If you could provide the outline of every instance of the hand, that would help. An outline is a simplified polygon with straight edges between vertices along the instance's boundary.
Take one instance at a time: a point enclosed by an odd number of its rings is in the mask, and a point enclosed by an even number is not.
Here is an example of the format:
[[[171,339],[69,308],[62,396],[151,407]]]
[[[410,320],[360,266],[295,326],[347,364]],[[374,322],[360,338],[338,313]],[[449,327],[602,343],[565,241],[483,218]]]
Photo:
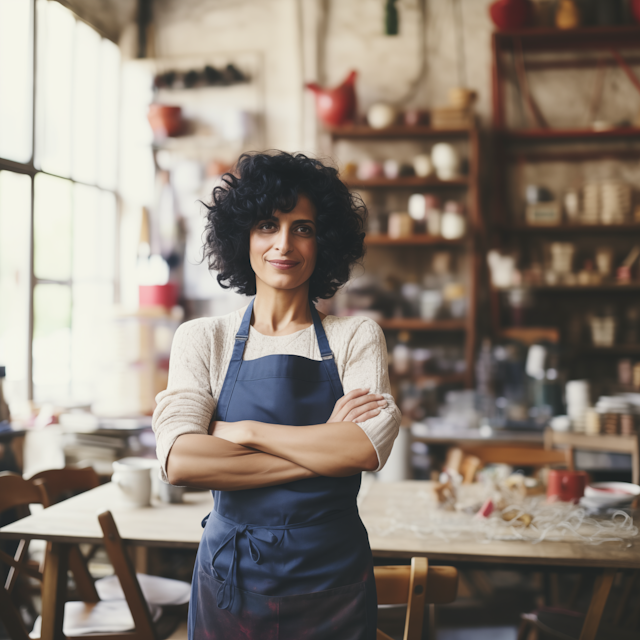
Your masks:
[[[327,423],[346,422],[363,422],[378,415],[382,409],[387,405],[387,402],[381,394],[368,394],[366,389],[357,389],[350,392],[338,400],[335,405],[333,412]]]
[[[219,421],[212,421],[209,427],[209,434],[235,444],[243,444],[245,440],[245,421],[231,422]]]

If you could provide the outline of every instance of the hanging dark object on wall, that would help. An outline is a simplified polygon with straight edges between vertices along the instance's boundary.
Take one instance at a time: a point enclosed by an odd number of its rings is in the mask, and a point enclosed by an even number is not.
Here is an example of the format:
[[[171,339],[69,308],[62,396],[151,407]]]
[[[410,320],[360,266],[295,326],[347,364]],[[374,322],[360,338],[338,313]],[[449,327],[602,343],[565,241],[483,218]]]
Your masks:
[[[386,0],[385,11],[385,35],[398,35],[399,31],[399,19],[398,10],[396,6],[396,0]]]

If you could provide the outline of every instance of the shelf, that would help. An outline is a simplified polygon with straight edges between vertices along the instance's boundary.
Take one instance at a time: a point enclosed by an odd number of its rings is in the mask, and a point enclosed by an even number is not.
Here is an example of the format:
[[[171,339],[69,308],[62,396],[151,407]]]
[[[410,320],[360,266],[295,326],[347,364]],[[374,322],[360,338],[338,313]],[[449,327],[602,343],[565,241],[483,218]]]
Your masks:
[[[450,245],[459,246],[465,244],[465,238],[450,240],[437,236],[422,234],[416,234],[411,236],[399,238],[394,238],[381,234],[375,234],[365,236],[365,244],[372,246],[401,246],[424,245],[449,246]]]
[[[333,139],[422,139],[448,137],[465,137],[469,135],[472,129],[467,128],[436,129],[426,126],[412,126],[396,125],[381,129],[377,129],[364,125],[353,125],[349,126],[337,127],[326,129]]]
[[[612,292],[619,293],[636,293],[640,291],[640,283],[633,283],[625,285],[608,284],[602,285],[558,285],[554,286],[540,285],[524,285],[520,287],[498,288],[497,291],[507,292],[516,289],[526,289],[537,292],[545,292],[554,293],[597,292],[608,293]]]
[[[583,162],[606,159],[627,160],[633,160],[637,161],[640,154],[636,145],[632,148],[594,148],[592,147],[579,150],[554,151],[550,152],[524,152],[520,151],[509,154],[507,160],[513,163],[541,163],[564,162]]]
[[[570,225],[566,224],[560,225],[498,225],[499,231],[518,233],[535,233],[565,235],[569,235],[578,233],[585,234],[593,234],[640,233],[640,223],[622,224],[606,225],[602,224],[590,225]]]
[[[428,322],[418,318],[391,318],[377,321],[382,329],[391,330],[426,331],[462,331],[466,330],[466,320],[440,320]]]
[[[602,131],[595,131],[591,129],[545,129],[499,130],[496,131],[497,136],[509,142],[549,142],[567,140],[608,140],[640,139],[640,128],[634,127],[623,127]]]
[[[631,48],[640,48],[640,26],[634,25],[619,25],[621,26],[587,27],[568,30],[562,30],[551,28],[542,28],[495,32],[493,37],[496,48],[500,51],[511,50],[515,42],[520,43],[525,51],[559,51],[585,49],[593,51],[597,50],[614,48],[618,49]]]
[[[636,356],[640,355],[640,345],[636,344],[618,344],[608,347],[598,347],[589,345],[569,347],[570,351],[582,355],[622,356],[628,355],[631,356]]]
[[[354,189],[430,189],[453,188],[467,188],[470,180],[466,177],[461,177],[448,180],[440,180],[436,178],[424,178],[412,176],[393,179],[383,178],[375,178],[367,180],[344,180],[348,187]]]

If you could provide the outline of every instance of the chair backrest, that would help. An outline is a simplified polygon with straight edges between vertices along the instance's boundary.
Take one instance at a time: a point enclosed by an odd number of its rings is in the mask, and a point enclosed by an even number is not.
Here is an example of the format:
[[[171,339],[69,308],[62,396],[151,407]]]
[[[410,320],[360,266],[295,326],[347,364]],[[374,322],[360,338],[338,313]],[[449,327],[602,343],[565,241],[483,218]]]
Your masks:
[[[458,581],[458,571],[453,567],[429,567],[427,558],[412,558],[410,566],[384,566],[374,567],[378,604],[407,604],[407,612],[405,622],[404,640],[419,640],[422,636],[422,630],[425,604],[444,604],[454,601],[457,595]],[[379,637],[384,639],[385,635],[379,631]]]
[[[1,472],[0,477],[0,514],[12,509],[15,510],[15,521],[27,516],[29,516],[29,504],[40,504],[47,508],[49,502],[43,480],[32,481],[23,479],[21,475],[10,472]],[[20,540],[17,546],[16,554],[12,556],[0,549],[0,562],[9,567],[5,583],[0,589],[10,595],[13,590],[20,573],[23,572],[36,579],[42,580],[42,573],[28,562],[28,541]]]
[[[25,480],[21,475],[8,471],[0,472],[0,513],[4,512],[10,509],[15,509],[18,513],[18,519],[29,515],[28,504],[41,504],[46,507],[50,504],[49,498],[44,486],[44,481],[40,480]]]
[[[74,495],[97,487],[101,484],[98,474],[91,466],[82,468],[67,467],[59,469],[50,469],[42,471],[32,476],[30,480],[35,480],[40,479],[45,481],[47,493],[52,504],[57,503]]]
[[[118,578],[134,621],[137,638],[132,640],[144,639],[151,640],[157,640],[157,636],[146,599],[143,594],[132,563],[118,530],[114,519],[110,511],[106,511],[97,516],[103,532],[105,548]]]

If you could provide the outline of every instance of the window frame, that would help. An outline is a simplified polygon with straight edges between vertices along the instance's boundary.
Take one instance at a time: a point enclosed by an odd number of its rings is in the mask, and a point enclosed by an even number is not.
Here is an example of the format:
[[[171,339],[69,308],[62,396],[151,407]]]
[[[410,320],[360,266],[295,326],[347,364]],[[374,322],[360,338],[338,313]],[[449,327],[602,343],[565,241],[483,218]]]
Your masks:
[[[34,401],[33,364],[34,315],[34,292],[37,284],[58,284],[71,287],[71,302],[73,306],[73,287],[74,279],[72,271],[68,280],[62,281],[36,277],[34,269],[35,265],[35,248],[34,244],[35,232],[34,222],[35,218],[35,179],[38,173],[69,181],[73,187],[77,184],[97,189],[101,192],[111,193],[115,198],[115,216],[114,277],[113,282],[114,304],[120,300],[120,266],[119,262],[120,242],[119,232],[122,209],[122,202],[119,191],[120,180],[119,169],[119,161],[116,171],[116,180],[114,189],[99,186],[97,178],[94,184],[75,179],[72,175],[65,176],[43,170],[35,166],[35,157],[38,109],[36,102],[38,98],[38,33],[37,0],[29,0],[31,11],[31,26],[32,84],[31,98],[32,102],[31,119],[31,152],[29,161],[23,163],[0,157],[0,171],[7,171],[30,176],[31,182],[31,195],[28,240],[28,278],[29,284],[28,307],[28,336],[26,357],[27,385],[27,401]],[[120,156],[120,127],[121,123],[120,112],[122,96],[119,92],[118,99],[118,111],[116,125],[117,134],[116,141],[116,159]],[[101,39],[108,39],[100,30],[83,20],[64,4],[60,3],[66,9],[71,12],[77,22],[84,22],[99,35]],[[58,0],[47,0],[47,2],[53,2]],[[121,83],[121,67],[119,81]]]

